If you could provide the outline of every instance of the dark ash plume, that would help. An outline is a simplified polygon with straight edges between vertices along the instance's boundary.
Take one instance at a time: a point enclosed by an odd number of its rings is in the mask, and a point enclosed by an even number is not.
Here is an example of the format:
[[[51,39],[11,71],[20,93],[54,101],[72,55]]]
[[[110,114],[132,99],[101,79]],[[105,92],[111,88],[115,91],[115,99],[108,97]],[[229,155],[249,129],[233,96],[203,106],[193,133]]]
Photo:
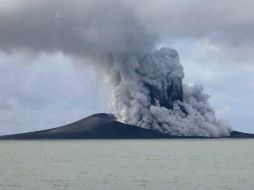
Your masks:
[[[199,86],[192,86],[182,85],[182,80],[184,76],[183,69],[179,62],[179,56],[175,50],[166,48],[162,48],[151,53],[137,54],[126,53],[114,56],[112,72],[117,76],[116,81],[116,85],[113,91],[113,98],[112,103],[114,114],[120,121],[145,128],[158,130],[165,134],[180,136],[200,136],[213,137],[228,136],[231,131],[230,127],[216,119],[214,111],[207,102],[208,96],[203,93],[203,89]]]
[[[156,40],[157,33],[151,32],[153,28],[148,22],[144,22],[147,16],[138,15],[140,4],[135,8],[134,4],[118,0],[101,1],[97,0],[77,0],[73,2],[66,0],[18,0],[14,3],[7,3],[5,8],[0,8],[0,50],[10,52],[25,49],[26,51],[51,53],[60,52],[73,57],[81,59],[89,57],[93,60],[93,64],[111,78],[115,86],[113,90],[112,105],[114,113],[120,121],[141,127],[158,130],[163,133],[174,135],[197,136],[209,136],[213,137],[226,136],[230,134],[231,129],[216,118],[213,110],[207,102],[208,96],[204,94],[202,87],[182,85],[184,75],[183,68],[179,63],[179,58],[176,50],[163,48],[159,50],[152,51]]]
[[[0,8],[0,49],[4,51],[9,52],[13,50],[26,49],[31,51],[52,53],[57,52],[61,52],[68,55],[76,57],[83,57],[88,56],[94,58],[100,55],[104,55],[109,53],[122,52],[133,52],[151,50],[155,42],[155,36],[148,32],[141,21],[135,17],[134,10],[129,7],[120,1],[116,0],[103,1],[97,0],[77,0],[73,2],[66,0],[47,0],[43,1],[35,0],[17,0],[16,3],[11,3],[5,10]]]

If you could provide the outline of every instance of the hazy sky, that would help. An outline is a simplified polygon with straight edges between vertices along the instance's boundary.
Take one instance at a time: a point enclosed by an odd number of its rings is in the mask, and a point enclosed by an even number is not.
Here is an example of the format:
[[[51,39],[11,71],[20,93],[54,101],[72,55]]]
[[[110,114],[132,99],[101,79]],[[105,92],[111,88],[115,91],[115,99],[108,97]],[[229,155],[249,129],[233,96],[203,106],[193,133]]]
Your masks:
[[[0,134],[20,132],[55,127],[79,119],[96,112],[110,112],[108,97],[101,82],[102,77],[95,72],[94,65],[100,66],[100,60],[95,59],[105,52],[126,51],[148,49],[155,43],[157,48],[163,46],[174,48],[179,52],[181,63],[184,67],[186,83],[202,84],[206,92],[211,95],[210,102],[215,109],[218,117],[226,121],[235,129],[244,131],[253,132],[254,114],[254,67],[253,63],[254,57],[254,2],[250,0],[212,0],[184,0],[130,1],[110,0],[106,3],[96,0],[77,1],[73,2],[64,0],[15,0],[11,1],[0,0]]]

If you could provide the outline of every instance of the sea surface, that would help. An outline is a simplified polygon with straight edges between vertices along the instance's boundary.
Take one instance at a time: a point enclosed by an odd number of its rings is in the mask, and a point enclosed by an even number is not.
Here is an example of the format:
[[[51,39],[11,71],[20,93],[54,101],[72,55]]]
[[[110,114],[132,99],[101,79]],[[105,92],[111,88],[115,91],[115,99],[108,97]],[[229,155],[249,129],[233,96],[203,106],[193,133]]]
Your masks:
[[[220,139],[218,140],[46,140],[24,141],[0,141],[0,190],[112,190],[140,190],[207,190],[254,190],[254,140],[242,140]]]

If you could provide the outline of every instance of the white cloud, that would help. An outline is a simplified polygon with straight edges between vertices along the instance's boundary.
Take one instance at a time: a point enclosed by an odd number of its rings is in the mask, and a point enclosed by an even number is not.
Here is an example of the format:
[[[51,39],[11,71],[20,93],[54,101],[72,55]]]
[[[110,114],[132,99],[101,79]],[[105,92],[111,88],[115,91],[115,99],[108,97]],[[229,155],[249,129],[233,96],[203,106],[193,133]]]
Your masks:
[[[71,63],[71,60],[61,54],[51,55],[41,55],[35,60],[33,64],[19,64],[19,60],[16,59],[16,55],[12,56],[2,54],[0,57],[0,87],[1,91],[0,98],[0,134],[15,133],[42,129],[59,126],[82,118],[93,113],[100,112],[108,112],[106,101],[104,99],[99,85],[97,91],[95,88],[95,71],[90,67],[75,69]],[[94,94],[96,90],[98,94]]]

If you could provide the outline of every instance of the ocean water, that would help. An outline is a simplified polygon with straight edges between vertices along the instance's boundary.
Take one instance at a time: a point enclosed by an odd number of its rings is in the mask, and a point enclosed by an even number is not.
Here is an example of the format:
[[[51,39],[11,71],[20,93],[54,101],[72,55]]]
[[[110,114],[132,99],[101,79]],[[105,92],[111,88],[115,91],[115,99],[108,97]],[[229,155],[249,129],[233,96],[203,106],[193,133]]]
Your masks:
[[[227,189],[234,190],[254,190],[254,140],[220,140],[67,140],[9,141],[0,141],[0,190],[94,190],[132,190],[136,189],[153,190],[192,190],[223,190]]]

